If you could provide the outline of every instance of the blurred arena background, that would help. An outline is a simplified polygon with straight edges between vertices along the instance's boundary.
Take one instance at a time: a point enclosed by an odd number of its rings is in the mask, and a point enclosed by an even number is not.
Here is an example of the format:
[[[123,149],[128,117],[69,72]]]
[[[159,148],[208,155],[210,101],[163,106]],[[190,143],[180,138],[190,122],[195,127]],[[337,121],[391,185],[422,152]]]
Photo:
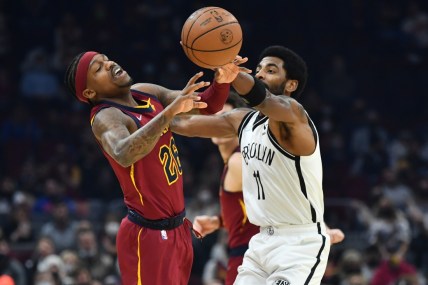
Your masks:
[[[324,166],[325,214],[329,227],[339,227],[347,234],[344,243],[332,247],[330,260],[323,285],[406,284],[425,284],[428,276],[428,111],[428,2],[423,0],[345,0],[231,1],[129,0],[125,1],[51,0],[0,0],[0,275],[6,273],[12,276],[16,285],[38,284],[119,285],[114,240],[120,219],[125,215],[121,192],[116,179],[98,148],[90,130],[88,110],[68,95],[62,82],[65,69],[72,57],[83,50],[98,50],[121,64],[137,82],[153,82],[175,89],[182,89],[191,75],[200,70],[186,58],[179,43],[182,24],[193,11],[205,6],[220,6],[232,12],[242,24],[244,38],[240,55],[250,57],[247,66],[254,70],[258,54],[266,46],[280,43],[300,53],[309,66],[309,83],[300,100],[319,128]],[[195,214],[218,212],[218,182],[223,162],[210,140],[177,137],[184,173],[188,216],[191,220]],[[219,284],[224,270],[224,233],[218,233],[195,243],[195,261],[190,284]],[[392,256],[402,249],[404,260],[388,259],[388,269],[381,268],[381,250],[385,250]],[[395,275],[393,283],[372,280],[373,272],[378,269]],[[205,71],[207,81],[212,71]]]

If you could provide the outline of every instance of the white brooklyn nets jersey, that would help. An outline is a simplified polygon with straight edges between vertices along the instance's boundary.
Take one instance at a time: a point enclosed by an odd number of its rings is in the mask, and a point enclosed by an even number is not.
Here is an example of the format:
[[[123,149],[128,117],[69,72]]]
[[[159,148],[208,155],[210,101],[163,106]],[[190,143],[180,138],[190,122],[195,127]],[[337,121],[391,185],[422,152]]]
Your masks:
[[[250,222],[261,227],[289,224],[298,225],[319,222],[323,221],[324,208],[322,182],[322,166],[318,134],[314,125],[308,116],[309,123],[313,131],[316,143],[315,151],[311,155],[305,156],[296,156],[289,153],[279,145],[268,127],[269,118],[256,111],[252,111],[244,117],[238,131],[241,151],[243,158],[243,190],[247,213]]]

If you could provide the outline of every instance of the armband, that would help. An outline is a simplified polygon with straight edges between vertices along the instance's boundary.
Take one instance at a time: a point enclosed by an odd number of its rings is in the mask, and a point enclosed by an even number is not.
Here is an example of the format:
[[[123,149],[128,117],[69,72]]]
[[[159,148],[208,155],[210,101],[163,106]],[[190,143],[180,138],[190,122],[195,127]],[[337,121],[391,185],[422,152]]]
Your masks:
[[[260,104],[265,100],[266,96],[266,88],[262,81],[254,77],[254,85],[251,90],[247,94],[243,95],[240,94],[241,97],[251,108]]]

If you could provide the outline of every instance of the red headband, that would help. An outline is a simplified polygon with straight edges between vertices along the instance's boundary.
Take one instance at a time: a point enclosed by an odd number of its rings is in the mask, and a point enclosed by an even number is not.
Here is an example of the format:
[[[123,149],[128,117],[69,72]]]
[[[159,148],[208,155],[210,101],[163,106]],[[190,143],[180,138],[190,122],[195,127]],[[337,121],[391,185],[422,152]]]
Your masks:
[[[86,88],[87,78],[87,76],[89,65],[94,56],[98,54],[99,53],[92,51],[88,51],[90,52],[85,52],[84,54],[79,61],[77,68],[75,79],[75,83],[76,95],[79,100],[85,103],[89,103],[87,98],[83,96],[83,92]]]

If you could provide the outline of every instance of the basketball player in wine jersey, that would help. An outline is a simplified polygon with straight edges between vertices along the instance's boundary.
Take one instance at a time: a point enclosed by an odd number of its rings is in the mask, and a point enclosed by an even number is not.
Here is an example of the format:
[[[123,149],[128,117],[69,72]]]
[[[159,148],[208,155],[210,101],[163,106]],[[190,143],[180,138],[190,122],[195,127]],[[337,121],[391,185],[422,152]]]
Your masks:
[[[281,46],[271,46],[262,51],[254,78],[248,69],[240,73],[231,84],[253,110],[238,108],[220,115],[210,116],[177,116],[171,125],[172,131],[186,136],[213,137],[232,137],[238,135],[242,159],[242,176],[244,197],[248,218],[251,223],[260,227],[260,231],[252,237],[239,270],[235,284],[248,284],[319,285],[324,274],[330,249],[330,239],[324,220],[324,203],[322,183],[322,165],[318,133],[314,124],[303,107],[296,99],[304,88],[307,78],[307,69],[306,64],[301,57],[291,50]]]
[[[224,162],[223,172],[221,177],[219,193],[221,214],[217,216],[208,216],[206,215],[196,216],[193,223],[196,230],[204,236],[224,227],[228,233],[227,247],[228,257],[227,272],[225,281],[225,285],[229,285],[233,284],[238,273],[238,266],[242,264],[243,257],[245,252],[248,248],[248,244],[252,236],[259,232],[259,227],[254,225],[249,222],[246,214],[242,190],[242,167],[241,165],[242,157],[239,150],[238,136],[227,138],[212,138],[212,142],[217,145],[221,156]],[[236,94],[231,92],[222,110],[216,114],[222,114],[231,110],[237,107],[244,107],[246,103]]]
[[[97,52],[86,52],[74,57],[66,73],[66,84],[79,101],[90,104],[92,108],[90,118],[93,133],[102,151],[116,174],[123,192],[125,204],[128,208],[128,216],[122,220],[116,241],[119,265],[123,284],[130,285],[148,284],[153,285],[176,284],[184,285],[188,284],[192,265],[193,253],[190,229],[191,224],[185,218],[182,170],[177,147],[169,127],[169,123],[175,115],[191,111],[206,114],[214,114],[221,109],[228,95],[230,83],[237,75],[239,71],[238,65],[246,61],[239,59],[216,70],[214,83],[203,92],[198,94],[193,92],[210,84],[204,81],[196,82],[202,75],[202,71],[192,77],[183,91],[174,91],[158,85],[145,83],[133,84],[131,78],[124,69],[105,55]]]

